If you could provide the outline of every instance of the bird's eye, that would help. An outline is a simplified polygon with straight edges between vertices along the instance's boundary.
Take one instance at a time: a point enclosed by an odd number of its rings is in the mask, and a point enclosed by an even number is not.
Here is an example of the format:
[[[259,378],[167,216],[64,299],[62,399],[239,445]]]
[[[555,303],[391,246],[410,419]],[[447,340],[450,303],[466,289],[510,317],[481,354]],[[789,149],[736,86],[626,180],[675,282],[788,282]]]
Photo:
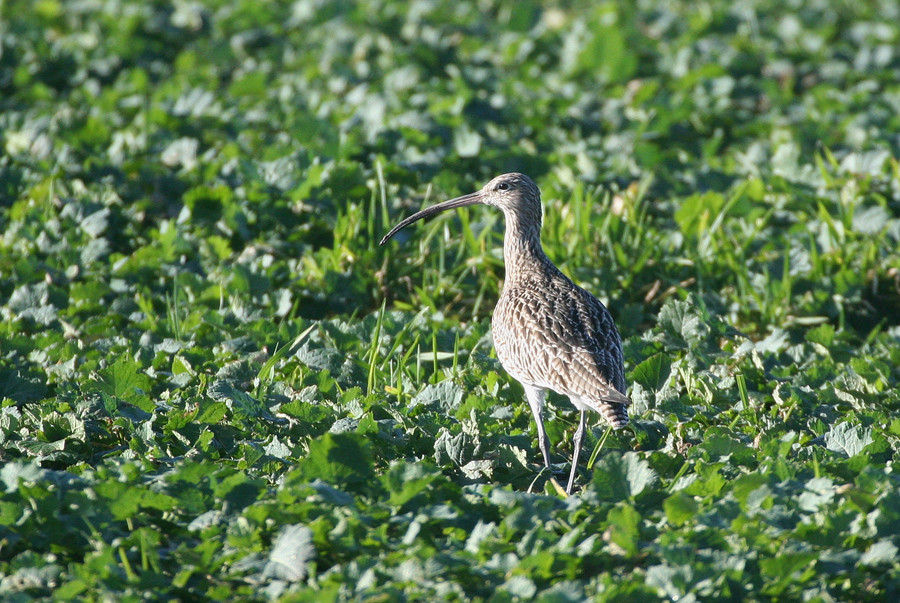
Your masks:
[[[498,190],[505,191],[509,189],[509,184],[506,182],[501,182],[497,184],[496,189]]]

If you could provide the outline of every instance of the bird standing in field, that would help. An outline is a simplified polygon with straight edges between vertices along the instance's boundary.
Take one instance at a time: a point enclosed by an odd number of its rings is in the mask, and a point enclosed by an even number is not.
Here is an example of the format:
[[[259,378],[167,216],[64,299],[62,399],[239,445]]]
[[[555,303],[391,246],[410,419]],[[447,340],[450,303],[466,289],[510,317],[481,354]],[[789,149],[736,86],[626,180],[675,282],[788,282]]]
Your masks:
[[[427,218],[449,209],[478,204],[498,207],[505,216],[504,258],[506,274],[503,291],[491,318],[494,344],[500,363],[509,374],[522,384],[536,423],[539,444],[546,468],[550,468],[549,441],[543,425],[542,413],[547,389],[566,396],[580,412],[579,423],[573,438],[574,454],[566,492],[571,493],[586,426],[586,410],[599,412],[615,429],[628,424],[626,387],[620,335],[607,309],[600,301],[566,277],[545,255],[540,240],[542,217],[540,190],[530,178],[520,173],[507,173],[492,179],[480,190],[424,209],[403,220],[381,240],[382,246],[401,229],[420,219]]]

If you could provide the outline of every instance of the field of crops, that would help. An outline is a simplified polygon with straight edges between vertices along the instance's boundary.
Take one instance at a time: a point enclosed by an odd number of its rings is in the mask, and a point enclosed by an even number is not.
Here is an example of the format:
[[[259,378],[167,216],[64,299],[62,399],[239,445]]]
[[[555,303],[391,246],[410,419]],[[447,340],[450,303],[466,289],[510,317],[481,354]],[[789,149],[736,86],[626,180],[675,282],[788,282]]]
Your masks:
[[[336,601],[894,601],[900,599],[900,476],[893,465],[900,435],[900,1],[640,0],[629,2],[506,0],[204,0],[0,0],[0,599]],[[544,192],[544,249],[561,270],[608,305],[622,334],[633,422],[613,434],[593,415],[574,495],[565,498],[547,477],[523,390],[501,367],[492,348],[489,317],[504,282],[502,213],[479,205],[406,229],[384,248],[377,243],[390,226],[423,206],[471,191],[508,170],[530,174]],[[567,399],[552,394],[545,416],[558,478],[564,482],[578,415]]]

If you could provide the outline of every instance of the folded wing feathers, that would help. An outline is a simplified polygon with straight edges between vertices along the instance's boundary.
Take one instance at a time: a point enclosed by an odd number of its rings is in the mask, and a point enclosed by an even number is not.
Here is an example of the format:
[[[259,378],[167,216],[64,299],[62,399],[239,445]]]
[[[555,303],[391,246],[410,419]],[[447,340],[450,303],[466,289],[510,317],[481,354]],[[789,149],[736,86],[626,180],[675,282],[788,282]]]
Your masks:
[[[584,290],[575,286],[560,273],[558,277],[533,286],[518,287],[502,297],[494,315],[494,339],[499,359],[507,371],[517,380],[549,389],[570,397],[574,403],[598,412],[617,429],[628,423],[627,405],[631,402],[626,395],[621,343],[618,332],[605,306]]]

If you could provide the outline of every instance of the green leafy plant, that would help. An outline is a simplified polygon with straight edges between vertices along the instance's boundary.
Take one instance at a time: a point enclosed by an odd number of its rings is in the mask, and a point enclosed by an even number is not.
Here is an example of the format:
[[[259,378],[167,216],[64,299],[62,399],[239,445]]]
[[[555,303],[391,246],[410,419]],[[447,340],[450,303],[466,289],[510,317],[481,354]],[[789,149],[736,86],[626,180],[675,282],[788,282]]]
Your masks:
[[[898,3],[662,2],[315,2],[81,2],[5,0],[0,12],[0,599],[335,601],[362,600],[719,600],[890,601],[900,596],[900,490],[893,467],[900,440],[900,152],[897,145]],[[478,207],[403,231],[388,248],[377,243],[397,217],[472,189],[496,174],[514,170],[532,175],[544,194],[544,249],[561,269],[608,304],[623,335],[633,422],[623,433],[596,422],[585,436],[594,453],[573,497],[563,497],[542,465],[527,403],[492,353],[489,315],[503,284],[502,217]],[[567,401],[550,396],[546,420],[558,472],[563,472],[577,418]]]

